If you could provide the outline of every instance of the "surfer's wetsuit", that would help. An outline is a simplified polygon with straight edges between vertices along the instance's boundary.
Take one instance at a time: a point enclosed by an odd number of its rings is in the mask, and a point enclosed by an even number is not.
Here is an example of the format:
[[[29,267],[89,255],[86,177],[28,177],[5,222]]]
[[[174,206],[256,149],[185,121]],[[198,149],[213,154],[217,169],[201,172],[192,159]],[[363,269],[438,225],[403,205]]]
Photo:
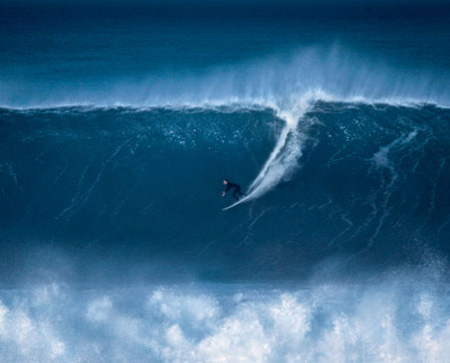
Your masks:
[[[228,181],[226,189],[224,191],[225,194],[229,191],[234,188],[233,194],[233,198],[239,201],[240,197],[238,196],[243,196],[247,195],[241,192],[241,190],[239,185],[229,182]]]

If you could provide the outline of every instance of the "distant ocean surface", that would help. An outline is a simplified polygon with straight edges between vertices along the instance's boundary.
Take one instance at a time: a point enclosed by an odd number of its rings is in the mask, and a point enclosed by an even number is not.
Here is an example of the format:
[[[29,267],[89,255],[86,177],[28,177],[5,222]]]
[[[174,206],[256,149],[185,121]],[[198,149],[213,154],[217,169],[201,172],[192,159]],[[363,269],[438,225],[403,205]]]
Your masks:
[[[449,286],[450,228],[450,7],[439,4],[331,4],[215,3],[108,5],[0,4],[0,326],[0,361],[77,361],[326,362],[446,362],[450,356],[450,290]],[[233,203],[231,196],[221,198],[224,177],[240,185],[249,197],[231,210],[221,210]]]

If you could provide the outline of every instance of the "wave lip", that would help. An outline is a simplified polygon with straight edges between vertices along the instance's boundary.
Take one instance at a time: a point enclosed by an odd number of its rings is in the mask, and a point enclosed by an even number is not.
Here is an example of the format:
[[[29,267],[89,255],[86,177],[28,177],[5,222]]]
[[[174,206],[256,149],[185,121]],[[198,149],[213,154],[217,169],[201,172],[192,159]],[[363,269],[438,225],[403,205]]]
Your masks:
[[[201,107],[231,105],[256,105],[272,107],[286,112],[295,113],[301,101],[307,99],[316,99],[328,101],[368,102],[401,104],[408,103],[430,103],[446,107],[450,106],[450,96],[447,85],[450,79],[448,72],[416,69],[400,69],[387,65],[385,60],[377,59],[356,55],[337,44],[331,47],[313,46],[300,48],[289,56],[268,56],[264,59],[230,66],[219,66],[187,75],[176,71],[164,76],[156,74],[145,75],[139,80],[111,80],[103,88],[94,80],[64,80],[38,84],[31,83],[21,84],[0,83],[0,106],[21,108],[40,107],[87,106],[112,107],[117,106],[140,107]],[[41,92],[44,85],[48,92]],[[79,83],[84,84],[81,90]]]

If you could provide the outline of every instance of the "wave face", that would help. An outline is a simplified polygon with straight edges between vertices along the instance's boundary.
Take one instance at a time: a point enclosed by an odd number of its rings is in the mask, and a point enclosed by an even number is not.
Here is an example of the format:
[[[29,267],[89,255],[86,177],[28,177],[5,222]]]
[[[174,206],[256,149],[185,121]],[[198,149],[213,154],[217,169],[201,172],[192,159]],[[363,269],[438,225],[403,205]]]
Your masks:
[[[0,357],[7,361],[294,361],[381,362],[403,361],[446,362],[449,355],[449,303],[450,171],[448,162],[450,113],[450,16],[449,6],[436,2],[350,5],[334,1],[314,5],[272,2],[163,4],[159,2],[57,4],[5,3],[0,12],[0,291]],[[221,197],[224,177],[241,185],[248,195],[230,210],[231,196]]]
[[[450,111],[432,106],[407,107],[319,102],[302,117],[294,131],[285,132],[285,123],[270,109],[102,109],[70,108],[22,111],[2,110],[2,119],[2,238],[11,246],[3,254],[5,261],[12,250],[27,250],[37,243],[49,242],[81,261],[101,256],[101,260],[114,259],[164,264],[158,271],[168,277],[175,265],[205,279],[269,279],[301,275],[328,258],[342,255],[351,266],[356,258],[394,267],[409,258],[416,258],[416,245],[426,244],[448,255],[446,244],[450,231],[447,155]],[[220,199],[223,178],[228,178],[248,187],[258,174],[263,179],[272,181],[246,202],[225,213],[221,209],[232,202],[231,198]],[[269,157],[277,144],[280,150],[272,162]]]

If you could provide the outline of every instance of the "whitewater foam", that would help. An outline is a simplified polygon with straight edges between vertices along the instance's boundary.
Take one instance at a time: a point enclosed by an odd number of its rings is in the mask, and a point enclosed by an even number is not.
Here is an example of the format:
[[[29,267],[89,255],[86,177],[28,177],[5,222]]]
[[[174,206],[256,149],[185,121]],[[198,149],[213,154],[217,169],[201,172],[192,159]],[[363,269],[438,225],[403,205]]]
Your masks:
[[[445,361],[449,353],[450,323],[446,306],[447,288],[441,283],[423,284],[414,278],[391,277],[382,282],[365,285],[327,283],[301,288],[275,288],[246,285],[225,286],[221,285],[201,285],[185,286],[171,285],[129,289],[80,291],[55,283],[27,289],[0,292],[0,350],[5,360],[34,360],[38,357],[43,360],[85,361],[102,360],[130,360],[199,361],[238,361],[251,362],[274,361],[363,361],[368,362],[417,361]]]

